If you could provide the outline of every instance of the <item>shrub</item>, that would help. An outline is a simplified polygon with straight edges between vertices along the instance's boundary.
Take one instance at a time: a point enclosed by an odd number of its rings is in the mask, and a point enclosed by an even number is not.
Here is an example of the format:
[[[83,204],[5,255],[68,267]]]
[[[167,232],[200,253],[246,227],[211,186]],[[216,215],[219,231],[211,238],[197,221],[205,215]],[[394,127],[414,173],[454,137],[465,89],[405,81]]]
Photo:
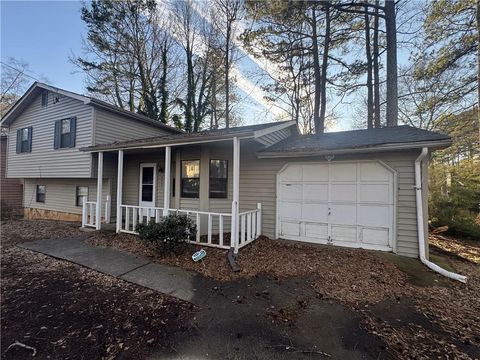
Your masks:
[[[173,214],[162,218],[158,224],[153,220],[148,223],[142,223],[137,225],[136,230],[138,232],[141,239],[149,242],[155,245],[157,249],[160,253],[172,252],[179,254],[185,250],[189,240],[191,240],[195,237],[196,231],[196,226],[190,218],[185,215]]]

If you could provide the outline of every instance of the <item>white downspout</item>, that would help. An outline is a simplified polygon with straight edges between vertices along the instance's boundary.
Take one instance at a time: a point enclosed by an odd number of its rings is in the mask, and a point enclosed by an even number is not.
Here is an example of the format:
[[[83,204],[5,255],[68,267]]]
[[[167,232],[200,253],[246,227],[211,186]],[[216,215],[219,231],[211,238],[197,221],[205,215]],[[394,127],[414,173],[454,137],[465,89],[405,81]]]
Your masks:
[[[416,197],[417,219],[417,224],[419,244],[419,255],[421,262],[431,269],[449,278],[465,283],[467,282],[467,277],[459,274],[448,271],[433,263],[426,259],[424,228],[425,226],[423,212],[422,179],[421,163],[428,154],[428,148],[424,147],[415,162],[415,183]]]

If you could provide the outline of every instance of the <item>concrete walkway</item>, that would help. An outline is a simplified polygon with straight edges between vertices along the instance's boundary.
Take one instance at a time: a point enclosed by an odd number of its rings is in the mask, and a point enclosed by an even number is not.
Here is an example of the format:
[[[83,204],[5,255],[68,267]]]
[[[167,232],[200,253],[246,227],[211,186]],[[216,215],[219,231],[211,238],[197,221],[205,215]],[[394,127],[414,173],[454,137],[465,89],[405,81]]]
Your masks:
[[[65,239],[42,240],[24,243],[17,246],[81,265],[92,269],[130,282],[145,287],[200,305],[209,299],[208,291],[211,281],[194,272],[187,271],[177,267],[172,267],[150,262],[147,258],[126,253],[115,249],[98,247],[90,245],[84,241],[89,235],[83,235]]]

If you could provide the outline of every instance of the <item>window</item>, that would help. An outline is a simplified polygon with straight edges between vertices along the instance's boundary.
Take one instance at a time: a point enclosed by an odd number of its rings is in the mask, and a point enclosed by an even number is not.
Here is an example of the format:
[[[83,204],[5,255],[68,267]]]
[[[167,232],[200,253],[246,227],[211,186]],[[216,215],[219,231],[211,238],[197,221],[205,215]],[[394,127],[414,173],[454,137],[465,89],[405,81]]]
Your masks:
[[[200,160],[182,160],[181,175],[181,196],[187,198],[199,198],[200,172]]]
[[[71,148],[75,146],[76,121],[75,117],[59,120],[55,121],[55,130],[54,147],[55,149],[64,148]]]
[[[228,188],[228,160],[210,160],[209,190],[209,198],[227,198]]]
[[[37,185],[36,188],[36,202],[41,203],[45,203],[45,198],[46,186],[44,185]]]
[[[47,107],[48,105],[48,91],[43,91],[42,94],[41,99],[41,103],[42,107]]]
[[[18,129],[17,132],[17,145],[16,152],[19,153],[26,153],[31,152],[32,134],[32,127],[28,127],[26,128]]]
[[[76,206],[83,206],[84,201],[88,201],[88,187],[84,186],[77,186],[76,189]]]

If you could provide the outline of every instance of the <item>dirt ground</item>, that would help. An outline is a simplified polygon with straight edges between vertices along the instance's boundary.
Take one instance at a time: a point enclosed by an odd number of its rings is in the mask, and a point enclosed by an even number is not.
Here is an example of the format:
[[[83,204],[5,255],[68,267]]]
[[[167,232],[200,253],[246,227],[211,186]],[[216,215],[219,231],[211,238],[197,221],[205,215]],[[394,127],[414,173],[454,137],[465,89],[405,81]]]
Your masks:
[[[160,359],[177,357],[180,351],[185,351],[185,358],[195,358],[195,354],[209,354],[208,358],[325,358],[480,359],[480,269],[474,258],[480,249],[474,242],[468,250],[461,249],[462,242],[456,243],[457,252],[468,255],[462,256],[448,252],[449,239],[443,240],[443,246],[431,247],[432,259],[442,265],[470,277],[467,285],[446,279],[428,270],[416,260],[378,252],[274,241],[266,238],[260,239],[241,250],[238,261],[242,272],[232,273],[227,263],[225,251],[207,248],[207,257],[203,263],[194,263],[189,259],[194,248],[180,256],[160,256],[134,236],[95,232],[87,242],[99,246],[110,246],[148,257],[154,261],[195,271],[220,284],[212,287],[212,306],[206,309],[198,309],[189,304],[78,266],[14,247],[19,242],[48,238],[59,238],[79,234],[78,225],[51,221],[12,221],[1,224],[2,248],[2,329],[1,354],[4,359],[30,358],[32,351],[18,346],[7,347],[17,341],[35,348],[38,358],[95,358],[145,358],[149,353]]]

